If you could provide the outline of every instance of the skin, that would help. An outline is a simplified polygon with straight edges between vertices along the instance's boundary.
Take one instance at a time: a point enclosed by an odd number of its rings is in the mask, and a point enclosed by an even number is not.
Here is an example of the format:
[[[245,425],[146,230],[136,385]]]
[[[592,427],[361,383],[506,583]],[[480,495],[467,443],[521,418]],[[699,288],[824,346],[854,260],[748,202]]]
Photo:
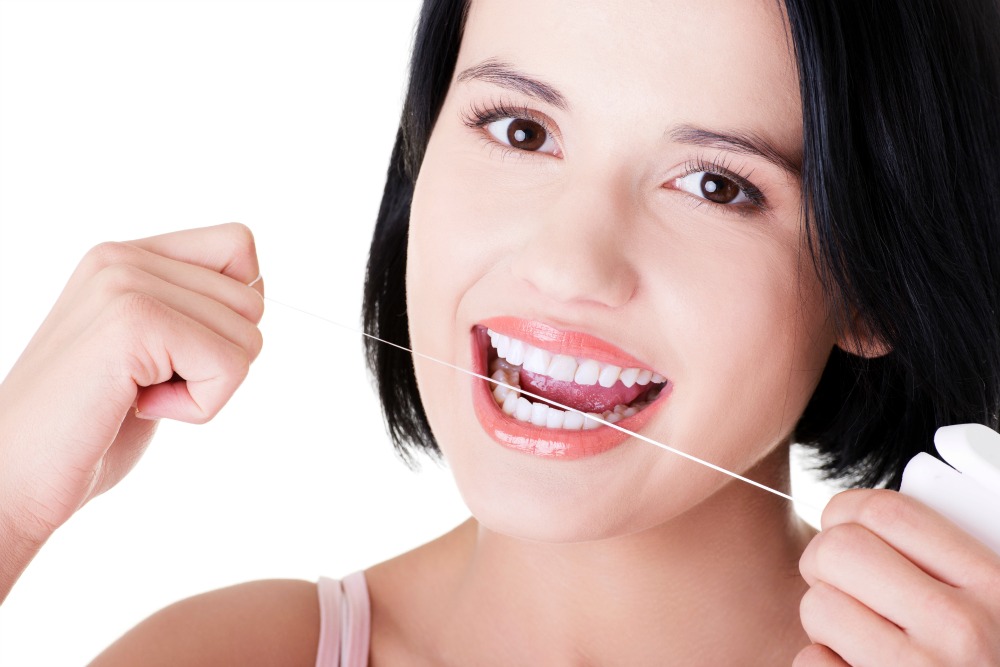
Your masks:
[[[452,84],[427,149],[414,194],[408,252],[407,294],[413,348],[463,367],[471,366],[470,327],[490,316],[513,315],[599,336],[644,360],[675,383],[668,404],[642,429],[645,435],[787,492],[788,436],[810,397],[833,345],[876,355],[889,351],[875,341],[835,331],[805,245],[797,176],[761,157],[677,142],[671,129],[685,122],[718,132],[740,131],[764,138],[794,166],[800,159],[802,130],[796,69],[782,16],[774,3],[503,2],[480,0],[472,4]],[[854,492],[831,503],[823,519],[827,532],[803,551],[813,533],[792,514],[788,503],[635,440],[601,456],[572,462],[537,459],[495,445],[473,416],[470,378],[417,357],[413,360],[428,419],[474,518],[423,561],[417,553],[369,571],[372,589],[392,602],[374,606],[375,641],[373,664],[400,664],[422,655],[427,664],[512,664],[791,664],[842,664],[833,647],[859,664],[898,664],[901,656],[995,657],[997,647],[978,629],[996,624],[997,605],[987,599],[947,603],[978,620],[960,652],[936,640],[920,595],[945,589],[886,540],[885,516],[914,516],[907,540],[918,553],[927,531],[941,533],[946,553],[960,544],[975,555],[976,585],[996,584],[997,559],[921,505],[890,492]],[[751,181],[766,196],[766,209],[745,215],[705,202],[686,176],[696,160],[721,162]],[[511,150],[506,132],[466,126],[462,117],[499,101],[507,108],[527,107],[551,135],[539,152]],[[501,61],[560,90],[567,109],[460,73],[486,61]],[[907,589],[905,619],[872,613],[887,608],[872,596],[879,577],[889,577]],[[413,586],[411,565],[422,562],[428,587]],[[867,558],[855,556],[853,546],[867,541]],[[432,563],[454,562],[449,572]]]
[[[216,415],[247,374],[263,343],[256,325],[263,315],[262,282],[247,286],[259,272],[251,231],[236,223],[127,242],[100,244],[85,255],[51,312],[0,387],[0,439],[4,464],[0,482],[0,544],[0,602],[29,560],[56,529],[89,500],[115,485],[137,462],[155,433],[157,418],[167,417],[191,423],[204,423]],[[168,382],[176,372],[188,382]]]
[[[414,195],[408,253],[407,300],[414,349],[460,366],[471,366],[470,327],[489,316],[513,315],[599,336],[644,360],[675,383],[670,399],[643,429],[645,435],[787,492],[789,433],[808,401],[833,346],[880,351],[877,342],[835,331],[805,247],[795,174],[760,157],[680,142],[671,129],[682,123],[764,138],[794,166],[801,151],[798,82],[782,16],[771,1],[699,2],[477,0],[472,5],[454,79],[427,150]],[[372,606],[371,665],[811,665],[990,665],[1000,656],[1000,558],[927,508],[895,492],[861,490],[840,494],[827,506],[819,535],[797,520],[788,502],[638,441],[578,462],[544,460],[502,448],[485,434],[471,407],[471,378],[415,357],[416,376],[430,423],[473,516],[444,536],[366,571]],[[90,253],[0,391],[1,594],[5,594],[35,551],[79,506],[124,476],[149,442],[157,416],[197,422],[209,420],[233,393],[259,350],[260,286],[246,287],[259,272],[251,236],[244,226],[232,225],[101,247]],[[142,622],[95,660],[94,665],[314,664],[319,621],[315,586],[305,581],[252,582],[183,600]],[[554,138],[544,153],[510,152],[489,129],[469,127],[462,118],[497,99],[541,117]],[[726,163],[764,192],[765,209],[739,212],[701,200],[689,163],[696,160]],[[559,89],[567,102],[565,110],[483,80],[457,81],[458,74],[489,59],[500,60]],[[75,403],[81,411],[42,420],[47,405]],[[175,371],[191,381],[165,383]]]
[[[486,81],[453,82],[430,142],[414,193],[408,254],[407,294],[414,348],[464,367],[471,365],[468,331],[488,316],[509,314],[599,336],[644,360],[675,383],[668,403],[643,430],[646,435],[777,488],[787,488],[787,437],[805,407],[836,339],[802,238],[797,181],[768,160],[671,141],[671,128],[683,123],[763,136],[794,162],[800,153],[801,123],[795,65],[786,48],[783,23],[773,3],[572,3],[485,2],[473,2],[455,72],[493,58],[554,85],[567,99],[569,112]],[[794,567],[808,536],[785,502],[636,440],[599,457],[571,462],[538,460],[497,446],[478,424],[471,405],[471,379],[417,358],[415,367],[428,418],[476,522],[465,529],[468,560],[459,577],[449,581],[426,656],[447,652],[454,665],[494,651],[512,665],[541,660],[542,664],[731,664],[757,654],[765,664],[787,663],[808,640],[798,625],[796,603],[806,588]],[[498,100],[544,113],[551,132],[562,135],[553,154],[506,154],[490,133],[461,123],[465,110]],[[677,185],[697,159],[726,162],[766,193],[767,212],[710,204]],[[608,618],[630,619],[628,632]],[[468,646],[454,647],[454,637],[469,637]],[[516,628],[516,646],[504,640]]]

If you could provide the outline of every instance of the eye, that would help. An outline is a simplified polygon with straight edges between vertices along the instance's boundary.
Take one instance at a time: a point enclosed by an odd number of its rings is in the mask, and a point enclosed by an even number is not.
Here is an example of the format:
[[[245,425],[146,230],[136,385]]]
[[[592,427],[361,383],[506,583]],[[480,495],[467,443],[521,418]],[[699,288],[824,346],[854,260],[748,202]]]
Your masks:
[[[495,139],[501,143],[519,150],[555,154],[557,149],[555,141],[547,130],[538,122],[524,118],[502,118],[486,124],[486,128]]]
[[[751,199],[737,183],[730,179],[721,175],[705,171],[698,171],[677,179],[674,184],[679,189],[700,198],[723,205],[751,203]]]

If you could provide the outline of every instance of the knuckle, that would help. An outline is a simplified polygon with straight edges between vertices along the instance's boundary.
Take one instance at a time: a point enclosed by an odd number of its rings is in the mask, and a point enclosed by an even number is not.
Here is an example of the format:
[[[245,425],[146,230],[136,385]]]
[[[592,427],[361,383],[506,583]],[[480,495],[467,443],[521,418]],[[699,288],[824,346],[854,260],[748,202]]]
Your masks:
[[[829,603],[832,591],[830,587],[822,582],[817,582],[803,595],[799,605],[800,617],[805,629],[809,632],[808,624],[812,625],[822,618]]]
[[[248,376],[252,360],[252,359],[246,352],[241,350],[234,364],[234,375],[239,378],[241,382]]]
[[[144,280],[145,275],[141,270],[129,264],[115,263],[106,266],[99,270],[94,277],[94,282],[99,293],[112,298],[123,293],[136,290]]]
[[[265,310],[265,304],[263,299],[256,293],[249,295],[248,303],[249,303],[248,309],[249,318],[254,324],[258,324],[263,318]],[[248,289],[253,290],[253,288]]]
[[[815,558],[815,553],[819,545],[819,536],[823,533],[819,533],[811,539],[809,543],[803,551],[799,558],[798,567],[801,576],[807,580],[816,577]]]
[[[253,327],[251,332],[248,346],[249,360],[251,362],[259,356],[263,346],[263,334],[257,327]]]
[[[942,625],[950,627],[952,620],[961,613],[959,609],[955,607],[954,603],[950,597],[939,589],[935,587],[920,591],[915,598],[921,607],[934,610],[935,617],[941,620]]]
[[[221,405],[219,408],[203,411],[199,414],[193,416],[187,420],[190,423],[197,425],[202,425],[211,421],[218,413],[221,409]]]
[[[223,228],[230,237],[232,241],[242,248],[255,249],[255,242],[253,234],[250,228],[245,224],[238,222],[232,222],[224,224]]]
[[[985,628],[985,620],[981,615],[969,613],[969,611],[953,601],[943,605],[941,620],[942,626],[948,628],[947,636],[950,647],[949,654],[959,661],[955,664],[987,664],[976,662],[977,659],[985,659],[991,655],[991,638]]]
[[[820,597],[815,586],[809,589],[802,597],[799,604],[799,610],[800,620],[805,631],[810,634],[811,627],[820,607]]]
[[[220,366],[224,374],[234,380],[232,387],[233,392],[236,388],[248,375],[252,359],[248,351],[236,344],[230,344],[227,346],[227,353],[220,356]]]
[[[236,278],[241,282],[246,283],[257,277],[259,270],[254,237],[251,231],[245,224],[233,222],[222,225],[220,230],[222,235],[220,241],[227,247],[228,262],[221,272]]]
[[[979,557],[970,558],[966,565],[969,576],[967,585],[983,591],[1000,592],[1000,554],[986,550],[980,552]],[[991,600],[995,611],[1000,619],[1000,596],[994,595]]]
[[[118,320],[131,331],[141,330],[141,326],[161,314],[163,306],[153,297],[145,293],[134,291],[127,291],[118,295],[113,299],[111,307],[118,316]]]
[[[815,568],[820,578],[825,578],[831,572],[842,566],[846,559],[858,553],[867,536],[867,532],[862,526],[855,524],[839,524],[823,531],[816,539],[815,554]]]
[[[985,566],[981,577],[983,582],[980,586],[981,590],[986,590],[996,592],[1000,592],[1000,571],[999,562],[991,558],[990,562]],[[1000,602],[999,598],[993,598],[994,603]]]
[[[864,525],[869,526],[877,531],[889,528],[902,522],[908,522],[912,512],[912,508],[902,494],[886,490],[880,490],[867,494],[861,503],[859,511],[859,519]]]
[[[908,667],[934,667],[944,664],[938,659],[930,655],[923,649],[919,646],[911,642],[899,646],[896,650],[892,652],[892,662],[889,664],[898,665],[905,665]]]
[[[102,242],[92,247],[86,254],[82,263],[88,267],[95,273],[106,267],[126,262],[133,254],[134,248],[125,243],[119,242]]]
[[[829,664],[827,651],[820,644],[812,644],[801,651],[796,655],[792,663],[793,667],[819,667],[823,665]]]

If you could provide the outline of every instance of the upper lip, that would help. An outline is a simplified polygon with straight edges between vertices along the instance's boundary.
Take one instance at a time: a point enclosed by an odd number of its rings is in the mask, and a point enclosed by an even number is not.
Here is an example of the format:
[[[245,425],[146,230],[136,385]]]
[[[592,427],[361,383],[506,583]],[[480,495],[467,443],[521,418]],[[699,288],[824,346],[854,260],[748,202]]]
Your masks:
[[[607,341],[587,333],[571,330],[562,330],[546,323],[509,316],[499,316],[484,320],[478,324],[504,335],[521,340],[552,353],[585,358],[625,368],[639,368],[659,372],[649,364],[640,360]]]

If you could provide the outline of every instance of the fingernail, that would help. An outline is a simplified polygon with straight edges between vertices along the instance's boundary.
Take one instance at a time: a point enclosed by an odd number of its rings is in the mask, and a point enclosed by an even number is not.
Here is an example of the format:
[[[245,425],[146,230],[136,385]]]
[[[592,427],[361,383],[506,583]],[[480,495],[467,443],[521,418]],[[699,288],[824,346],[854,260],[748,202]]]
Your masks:
[[[141,412],[137,406],[135,409],[135,417],[141,419],[153,421],[161,419],[160,417],[155,416],[151,414]]]

